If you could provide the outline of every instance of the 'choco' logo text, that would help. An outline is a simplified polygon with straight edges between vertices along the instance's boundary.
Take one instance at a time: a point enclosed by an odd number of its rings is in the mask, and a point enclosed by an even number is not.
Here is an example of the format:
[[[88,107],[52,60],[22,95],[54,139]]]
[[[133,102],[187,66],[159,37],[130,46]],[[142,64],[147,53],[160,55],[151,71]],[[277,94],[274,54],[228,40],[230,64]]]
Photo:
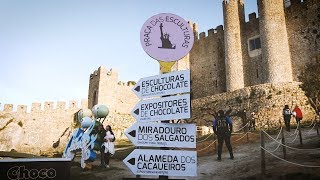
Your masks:
[[[56,170],[52,168],[48,169],[28,169],[24,167],[26,166],[14,166],[9,169],[7,173],[7,177],[11,180],[15,180],[32,179],[51,179],[56,177]]]

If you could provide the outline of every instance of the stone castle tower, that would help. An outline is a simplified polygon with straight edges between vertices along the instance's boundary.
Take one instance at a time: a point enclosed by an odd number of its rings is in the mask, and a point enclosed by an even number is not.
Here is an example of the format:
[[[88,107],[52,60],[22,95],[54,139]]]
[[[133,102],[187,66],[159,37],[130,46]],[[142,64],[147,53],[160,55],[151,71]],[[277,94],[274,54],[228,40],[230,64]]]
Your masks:
[[[247,87],[269,83],[275,84],[299,81],[299,75],[306,64],[315,60],[315,58],[320,52],[320,1],[312,0],[279,0],[257,0],[259,19],[255,13],[249,14],[249,22],[245,21],[244,3],[243,0],[222,0],[224,20],[224,26],[218,26],[214,29],[208,30],[207,37],[205,32],[198,33],[197,24],[191,24],[195,34],[195,42],[193,48],[187,56],[180,61],[184,64],[190,64],[187,68],[191,70],[192,94],[193,99],[204,97],[225,92],[230,92]],[[173,69],[181,70],[186,68],[177,65]]]
[[[227,91],[232,91],[244,88],[243,58],[242,57],[241,32],[242,34],[241,24],[243,24],[244,18],[244,13],[243,9],[244,5],[242,0],[234,0],[228,1],[224,0],[223,3],[224,22],[225,32],[224,36],[225,52],[226,79],[226,85]]]
[[[132,91],[134,85],[131,81],[126,83],[124,82],[118,81],[118,72],[113,69],[107,70],[104,66],[100,66],[99,68],[90,75],[89,85],[88,98],[88,108],[91,109],[94,105],[98,104],[102,104],[107,105],[111,113],[129,114],[139,99],[137,97]]]
[[[262,55],[262,64],[266,64],[265,65],[267,72],[267,78],[265,83],[272,83],[291,82],[293,81],[292,74],[291,56],[289,48],[287,31],[285,18],[284,7],[284,0],[258,0],[259,14],[260,31]]]

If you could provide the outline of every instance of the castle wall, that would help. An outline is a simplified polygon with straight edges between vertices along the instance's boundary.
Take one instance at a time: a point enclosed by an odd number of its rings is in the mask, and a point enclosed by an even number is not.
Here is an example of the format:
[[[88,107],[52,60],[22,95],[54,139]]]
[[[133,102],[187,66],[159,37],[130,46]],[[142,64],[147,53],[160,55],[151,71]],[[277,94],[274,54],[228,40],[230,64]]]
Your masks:
[[[132,89],[135,86],[133,85],[128,85],[128,83],[123,82],[119,82],[117,87],[116,88],[116,94],[115,92],[116,98],[115,106],[117,114],[118,113],[125,114],[130,114],[136,104],[138,103],[139,99],[133,92]]]
[[[57,102],[56,104],[52,102],[38,103],[32,103],[31,111],[27,113],[27,106],[23,105],[18,105],[16,111],[13,111],[13,104],[4,104],[4,110],[0,112],[0,151],[10,151],[13,149],[19,152],[29,153],[39,155],[53,155],[57,153],[62,153],[71,135],[77,127],[76,126],[75,114],[82,108],[87,108],[87,100],[82,100],[80,108],[77,101],[72,100],[68,102],[68,108],[66,108],[66,102]],[[117,139],[127,139],[123,132],[133,124],[136,120],[130,115],[126,114],[110,113],[104,122],[104,126],[111,125]]]
[[[295,82],[291,83],[283,83],[275,85],[273,84],[265,84],[248,87],[238,90],[192,100],[192,113],[191,122],[197,123],[198,126],[211,126],[213,118],[214,117],[207,113],[210,111],[217,111],[221,109],[225,111],[232,109],[232,114],[236,114],[236,112],[246,109],[247,113],[247,118],[251,118],[250,113],[255,111],[256,124],[257,128],[268,129],[279,128],[280,125],[279,120],[284,124],[282,113],[283,108],[286,103],[292,110],[297,104],[303,112],[303,119],[301,123],[310,124],[316,116],[316,114],[303,92],[299,87],[299,83]],[[235,131],[245,123],[240,118],[235,115],[231,116],[235,126]],[[294,118],[291,119],[291,124],[296,125]]]
[[[284,8],[281,0],[274,1],[266,0],[258,0],[258,5],[260,18],[256,17],[256,13],[249,14],[249,22],[244,22],[242,1],[237,1],[240,5],[238,10],[229,12],[240,22],[240,27],[233,27],[236,31],[241,30],[241,51],[237,50],[231,52],[235,54],[241,53],[243,61],[243,73],[241,71],[233,71],[239,76],[243,75],[245,87],[271,82],[272,83],[290,82],[294,80],[299,81],[298,77],[301,69],[310,61],[315,61],[315,57],[320,51],[320,13],[320,2],[313,0],[306,0],[302,2],[299,0],[291,0],[291,4]],[[210,34],[206,37],[205,33],[200,33],[199,38],[197,30],[195,30],[195,44],[189,55],[175,65],[175,70],[181,70],[186,68],[188,59],[190,62],[191,78],[192,82],[191,86],[192,90],[193,98],[197,98],[217,94],[222,92],[226,92],[226,80],[224,76],[231,78],[227,73],[224,66],[225,50],[225,42],[221,42],[221,38],[225,38],[226,34],[223,30],[223,26],[217,26],[222,30],[218,38],[210,37]],[[249,50],[249,40],[259,38],[262,47],[254,50]],[[235,63],[229,67],[236,67],[241,69],[241,63]],[[236,0],[228,1],[227,7],[236,2]],[[218,80],[218,87],[213,89],[216,79]],[[236,56],[234,62],[238,62],[241,56]],[[221,70],[218,74],[213,74],[217,69]],[[208,30],[215,34],[217,30]],[[228,44],[233,44],[232,42],[227,40]],[[179,63],[184,65],[179,67]]]
[[[314,61],[316,55],[320,53],[320,2],[311,0],[306,1],[302,2],[297,0],[291,1],[291,6],[286,8],[286,23],[287,27],[290,50],[292,60],[293,76],[294,80],[298,81],[301,70],[307,63]]]
[[[266,79],[266,74],[267,74],[265,66],[263,66],[262,62],[261,49],[258,49],[250,51],[249,46],[249,40],[251,39],[260,38],[259,24],[259,20],[256,16],[256,13],[253,13],[249,14],[249,21],[245,23],[244,27],[245,31],[243,35],[242,47],[246,54],[244,57],[245,80],[245,82],[246,87],[250,86],[264,83]]]
[[[0,151],[9,151],[12,149],[22,152],[37,154],[51,154],[55,152],[62,152],[68,140],[70,134],[73,132],[75,123],[74,120],[74,114],[80,109],[78,106],[78,102],[73,100],[69,102],[69,106],[66,110],[66,102],[58,102],[55,107],[53,102],[37,103],[32,103],[31,111],[27,113],[27,106],[23,105],[18,105],[16,111],[13,111],[13,104],[5,104],[4,110],[0,112]],[[53,144],[59,142],[57,147],[53,147]],[[86,105],[86,99],[80,104]]]
[[[214,93],[220,93],[226,91],[225,82],[225,75],[224,52],[224,35],[222,26],[218,26],[216,29],[212,29],[208,31],[208,36],[206,36],[204,32],[200,33],[199,40],[195,40],[195,42],[189,56],[190,60],[191,82],[191,88],[192,98],[196,98],[203,97],[210,95]]]

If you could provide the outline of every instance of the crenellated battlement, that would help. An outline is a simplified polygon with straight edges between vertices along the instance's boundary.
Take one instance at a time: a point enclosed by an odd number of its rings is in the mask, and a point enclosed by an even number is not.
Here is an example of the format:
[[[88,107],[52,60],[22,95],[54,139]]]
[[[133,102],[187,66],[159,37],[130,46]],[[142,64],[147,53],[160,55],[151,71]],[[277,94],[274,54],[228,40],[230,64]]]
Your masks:
[[[244,0],[223,0],[223,4],[226,5],[239,3],[243,5],[244,4]]]
[[[135,85],[135,81],[131,81],[123,82],[125,81],[120,81],[116,84],[119,85],[121,87],[133,87]]]
[[[49,101],[42,103],[36,102],[32,103],[31,108],[28,112],[28,106],[26,105],[17,105],[15,110],[14,107],[16,107],[12,104],[4,104],[4,106],[3,110],[0,110],[0,112],[10,113],[13,112],[20,114],[29,113],[42,113],[58,111],[73,111],[77,110],[81,108],[87,108],[88,101],[86,100],[88,99],[82,99],[81,102],[80,107],[77,100],[70,100],[68,103],[68,108],[66,108],[66,106],[67,102],[59,101],[56,103]]]
[[[195,40],[198,41],[200,41],[209,37],[212,38],[223,38],[224,28],[223,30],[223,25],[221,25],[217,26],[214,30],[213,28],[208,30],[207,35],[206,32],[200,32],[199,35],[199,39]]]

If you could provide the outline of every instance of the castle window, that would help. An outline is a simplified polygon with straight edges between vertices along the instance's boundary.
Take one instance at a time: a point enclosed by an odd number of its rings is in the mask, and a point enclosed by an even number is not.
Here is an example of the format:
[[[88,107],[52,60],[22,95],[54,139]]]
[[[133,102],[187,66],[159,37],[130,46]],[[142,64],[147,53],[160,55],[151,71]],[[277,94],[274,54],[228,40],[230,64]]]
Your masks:
[[[291,0],[286,0],[284,1],[284,5],[287,9],[287,7],[291,6]]]
[[[249,40],[249,47],[250,51],[257,50],[255,49],[260,49],[261,47],[260,37],[257,38]]]
[[[259,78],[259,72],[257,68],[256,71],[256,77]]]
[[[215,80],[215,87],[218,87],[218,80]]]
[[[256,36],[254,36],[248,39],[247,44],[248,42],[248,48],[249,56],[251,57],[255,57],[261,55],[261,43],[260,36],[258,35]]]
[[[94,91],[93,96],[92,106],[93,106],[97,104],[97,91]]]

